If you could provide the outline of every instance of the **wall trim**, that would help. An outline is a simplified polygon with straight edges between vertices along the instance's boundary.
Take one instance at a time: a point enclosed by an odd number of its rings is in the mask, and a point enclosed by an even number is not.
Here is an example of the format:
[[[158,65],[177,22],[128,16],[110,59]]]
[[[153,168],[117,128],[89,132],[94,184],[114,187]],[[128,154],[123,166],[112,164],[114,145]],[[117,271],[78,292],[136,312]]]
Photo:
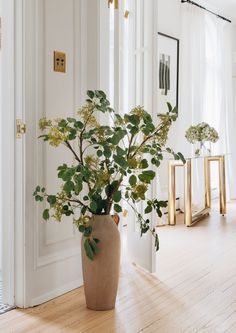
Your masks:
[[[80,287],[83,285],[83,280],[82,278],[77,280],[70,282],[72,283],[67,284],[60,288],[54,290],[48,293],[46,293],[39,297],[33,298],[30,304],[31,307],[33,307],[39,304],[45,303],[46,302],[61,295],[71,291]]]
[[[2,197],[2,208],[6,207],[8,209],[1,209],[2,236],[2,249],[3,253],[2,258],[3,272],[3,302],[12,306],[14,305],[14,283],[14,234],[15,212],[15,204],[14,200],[15,186],[15,135],[14,131],[15,117],[15,74],[14,70],[15,60],[15,44],[14,40],[15,34],[15,13],[14,0],[2,0],[2,48],[1,52],[2,62],[2,81],[4,84],[1,91],[2,95],[1,106],[4,111],[1,114],[1,152],[4,157],[4,161],[1,172],[2,180],[1,189],[4,194]]]

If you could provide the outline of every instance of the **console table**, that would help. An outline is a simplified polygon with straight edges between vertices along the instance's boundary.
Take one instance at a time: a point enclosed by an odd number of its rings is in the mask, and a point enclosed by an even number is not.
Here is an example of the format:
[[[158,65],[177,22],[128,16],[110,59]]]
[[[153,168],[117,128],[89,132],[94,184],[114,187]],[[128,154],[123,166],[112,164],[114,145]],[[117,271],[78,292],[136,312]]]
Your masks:
[[[205,208],[202,210],[192,215],[192,160],[197,158],[187,158],[185,165],[180,161],[173,160],[169,160],[168,173],[168,178],[169,182],[168,187],[168,221],[169,225],[176,225],[176,209],[175,205],[176,191],[175,171],[176,167],[184,167],[184,198],[185,196],[184,205],[184,217],[185,225],[189,227],[201,219],[210,212],[211,206],[211,182],[210,165],[212,161],[217,161],[219,165],[219,178],[220,200],[220,214],[226,214],[226,193],[225,170],[225,155],[219,155],[215,156],[196,157],[203,160],[204,164],[204,172],[205,194]]]

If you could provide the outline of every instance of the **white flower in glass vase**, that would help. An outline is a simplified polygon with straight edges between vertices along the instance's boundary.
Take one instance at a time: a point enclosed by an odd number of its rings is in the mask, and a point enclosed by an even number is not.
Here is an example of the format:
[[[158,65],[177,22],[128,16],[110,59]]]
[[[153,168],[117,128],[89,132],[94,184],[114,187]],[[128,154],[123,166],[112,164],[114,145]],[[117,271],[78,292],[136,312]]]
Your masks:
[[[186,132],[185,135],[186,139],[192,144],[199,143],[199,147],[195,150],[195,154],[196,156],[205,155],[210,155],[211,153],[211,147],[207,148],[205,145],[206,142],[210,143],[214,143],[218,141],[219,140],[219,136],[217,131],[212,127],[208,124],[204,122],[203,122],[194,126],[190,126]]]

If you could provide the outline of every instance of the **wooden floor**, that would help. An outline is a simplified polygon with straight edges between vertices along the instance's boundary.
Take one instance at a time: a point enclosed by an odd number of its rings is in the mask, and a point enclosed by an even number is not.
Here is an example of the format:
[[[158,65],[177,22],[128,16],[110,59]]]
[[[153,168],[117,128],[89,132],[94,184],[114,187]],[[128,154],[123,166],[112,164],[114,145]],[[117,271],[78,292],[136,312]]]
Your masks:
[[[135,333],[140,332],[149,333],[164,332],[162,333],[194,332],[236,332],[236,204],[229,204],[227,217],[220,217],[215,210],[209,217],[190,228],[185,228],[181,223],[175,227],[165,227],[159,228],[161,243],[161,248],[157,260],[157,278],[150,275],[132,265],[123,265],[116,310],[102,313],[90,311],[84,306],[84,293],[82,288],[74,291],[41,306],[27,310],[15,310],[0,316],[0,332],[35,333],[42,332],[46,333],[63,332],[67,333],[78,332],[107,333],[111,332],[128,333]]]

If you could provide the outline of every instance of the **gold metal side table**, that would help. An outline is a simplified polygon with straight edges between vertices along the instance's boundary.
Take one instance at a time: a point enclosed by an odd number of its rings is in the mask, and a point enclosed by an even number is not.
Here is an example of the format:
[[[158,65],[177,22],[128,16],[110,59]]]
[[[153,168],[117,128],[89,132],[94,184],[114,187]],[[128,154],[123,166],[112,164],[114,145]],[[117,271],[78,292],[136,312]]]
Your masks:
[[[226,214],[226,193],[225,170],[225,155],[218,155],[216,156],[209,156],[203,157],[204,161],[204,171],[205,193],[205,208],[202,210],[192,215],[192,158],[187,158],[185,165],[181,161],[171,160],[169,161],[168,170],[169,185],[168,194],[168,223],[172,226],[176,224],[176,209],[175,205],[176,199],[176,190],[175,171],[176,167],[184,167],[184,195],[185,199],[184,203],[185,209],[184,217],[185,225],[189,227],[201,219],[210,212],[211,206],[211,183],[210,162],[217,161],[219,165],[219,177],[220,199],[220,214]]]

